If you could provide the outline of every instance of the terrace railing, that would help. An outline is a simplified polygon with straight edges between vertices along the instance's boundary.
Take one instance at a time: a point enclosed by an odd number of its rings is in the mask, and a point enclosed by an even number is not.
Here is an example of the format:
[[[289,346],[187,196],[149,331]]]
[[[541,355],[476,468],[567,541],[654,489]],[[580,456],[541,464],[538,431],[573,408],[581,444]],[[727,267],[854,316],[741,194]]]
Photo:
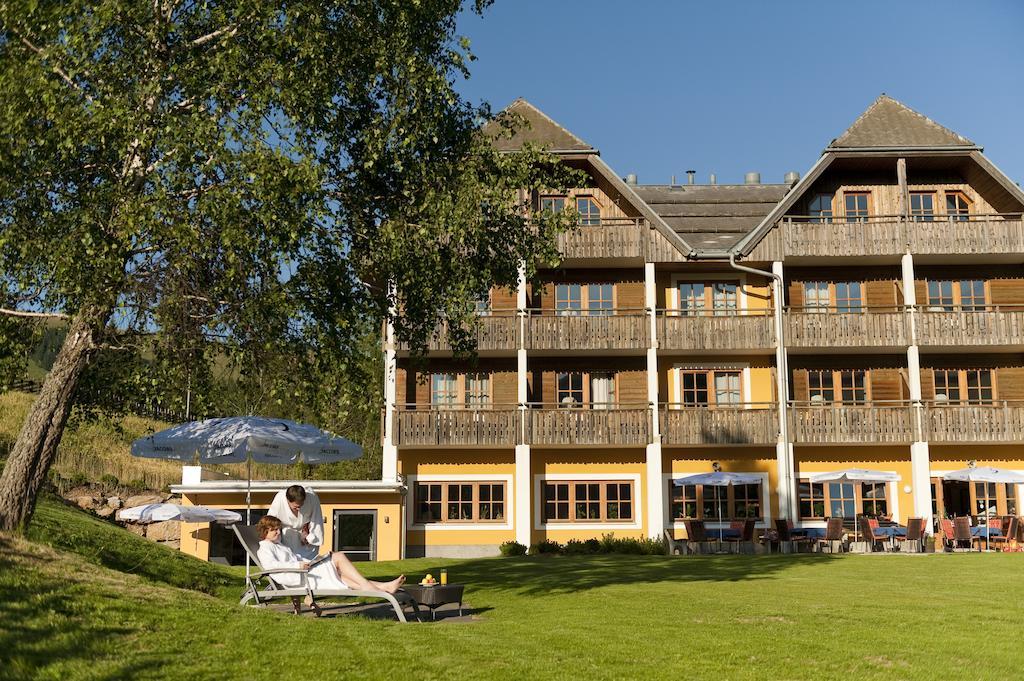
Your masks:
[[[478,351],[515,351],[519,345],[518,339],[520,326],[516,310],[494,310],[475,318],[476,323],[470,330],[476,337]],[[428,351],[443,352],[452,350],[448,337],[447,324],[442,324],[428,341]],[[400,343],[398,349],[408,351],[409,343]]]
[[[916,332],[918,343],[925,346],[1008,345],[1020,344],[1024,339],[1024,306],[964,306],[960,305],[934,306],[921,305],[917,307]]]
[[[807,444],[851,444],[908,443],[913,440],[911,406],[909,402],[898,401],[856,404],[793,402],[790,411],[790,432],[793,442]]]
[[[530,310],[527,321],[526,344],[528,350],[602,350],[643,349],[649,346],[650,327],[648,314],[642,309],[606,309],[602,310]]]
[[[849,346],[857,347],[872,346],[903,346],[908,344],[908,326],[905,313],[901,307],[866,307],[855,310],[839,310],[832,308],[793,307],[786,310],[786,346],[803,348]]]
[[[394,441],[397,446],[455,446],[512,447],[520,442],[521,424],[519,405],[503,405],[499,404],[476,408],[459,406],[445,407],[433,405],[422,405],[406,404],[397,406],[394,421]]]
[[[623,258],[643,258],[645,253],[647,222],[642,218],[600,218],[600,224],[592,225],[579,225],[559,235],[557,242],[558,250],[565,259],[594,258],[614,259]]]
[[[927,219],[918,217],[908,222],[908,232],[911,251],[916,254],[985,254],[1024,253],[1024,224],[1021,213],[1011,214],[972,214],[956,216],[931,216]]]
[[[775,339],[772,309],[718,310],[699,310],[659,309],[657,315],[658,348],[673,350],[752,350],[773,348]]]
[[[533,403],[525,410],[527,442],[535,446],[549,445],[558,446],[597,445],[629,445],[642,446],[651,442],[651,409],[649,405],[631,404],[584,404],[571,407],[548,404]]]
[[[979,442],[1008,443],[1024,442],[1024,402],[999,400],[981,404],[953,403],[933,401],[926,403],[923,422],[924,432],[929,442],[948,443],[975,443]]]
[[[787,216],[781,221],[783,249],[786,256],[869,256],[900,255],[906,252],[906,239],[902,219],[897,216],[881,216],[853,217]]]
[[[777,405],[772,403],[749,403],[724,406],[697,406],[674,403],[661,404],[660,421],[661,436],[663,445],[690,445],[773,444],[777,442],[779,429]]]

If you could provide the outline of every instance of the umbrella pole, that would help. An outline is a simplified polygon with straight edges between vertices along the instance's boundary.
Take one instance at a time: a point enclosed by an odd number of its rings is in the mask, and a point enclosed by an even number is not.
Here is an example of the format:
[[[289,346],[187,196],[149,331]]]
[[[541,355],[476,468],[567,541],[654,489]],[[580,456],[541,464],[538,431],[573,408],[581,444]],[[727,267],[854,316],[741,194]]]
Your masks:
[[[247,455],[247,472],[246,509],[246,525],[251,525],[250,513],[251,505],[251,467],[252,457]],[[246,573],[247,579],[249,578],[250,566],[250,559],[249,552],[246,550]]]

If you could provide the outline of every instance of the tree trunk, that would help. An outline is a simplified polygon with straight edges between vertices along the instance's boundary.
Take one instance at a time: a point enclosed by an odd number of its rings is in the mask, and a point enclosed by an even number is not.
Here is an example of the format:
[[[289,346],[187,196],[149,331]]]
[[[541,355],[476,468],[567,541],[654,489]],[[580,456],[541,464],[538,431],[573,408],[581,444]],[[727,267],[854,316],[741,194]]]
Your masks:
[[[0,477],[0,531],[25,532],[34,510],[37,496],[55,457],[73,402],[74,393],[84,370],[95,349],[96,335],[105,323],[108,315],[98,308],[90,307],[82,310],[73,318],[65,341],[29,413]]]

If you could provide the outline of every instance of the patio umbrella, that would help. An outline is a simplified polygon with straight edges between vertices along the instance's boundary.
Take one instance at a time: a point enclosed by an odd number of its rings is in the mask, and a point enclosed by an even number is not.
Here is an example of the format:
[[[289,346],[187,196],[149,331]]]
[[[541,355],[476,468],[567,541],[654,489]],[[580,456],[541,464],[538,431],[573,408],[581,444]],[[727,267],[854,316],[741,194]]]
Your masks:
[[[947,473],[942,476],[944,480],[968,482],[1024,484],[1024,475],[1013,471],[988,467],[971,467]],[[990,524],[986,521],[986,549],[989,549],[990,531]]]
[[[716,472],[696,474],[673,479],[674,486],[698,485],[721,486],[729,487],[734,485],[761,484],[763,478],[758,474],[715,471]],[[723,538],[723,532],[721,514],[721,504],[716,504],[718,511],[720,542]]]
[[[147,523],[177,520],[184,522],[214,522],[224,524],[231,524],[241,521],[241,515],[233,511],[202,506],[191,506],[169,503],[154,503],[121,510],[117,513],[118,520]]]
[[[894,472],[854,468],[830,472],[813,474],[808,477],[810,483],[882,483],[901,480],[901,476]],[[855,542],[859,541],[859,528],[855,513],[854,523],[855,535]]]
[[[288,420],[249,416],[210,419],[184,423],[136,440],[132,443],[131,454],[138,457],[167,459],[190,462],[197,458],[202,463],[216,464],[245,462],[247,466],[246,523],[250,522],[251,498],[251,463],[293,464],[299,462],[310,464],[330,463],[358,458],[362,453],[361,446],[344,438],[337,437],[308,424],[301,424]],[[249,563],[247,554],[247,572]]]

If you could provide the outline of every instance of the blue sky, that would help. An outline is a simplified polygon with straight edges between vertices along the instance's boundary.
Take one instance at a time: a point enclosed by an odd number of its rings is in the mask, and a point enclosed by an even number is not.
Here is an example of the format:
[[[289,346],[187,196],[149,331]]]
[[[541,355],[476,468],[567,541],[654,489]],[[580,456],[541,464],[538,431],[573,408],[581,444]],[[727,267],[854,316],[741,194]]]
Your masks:
[[[788,169],[805,173],[822,152],[882,91],[984,147],[987,156],[1016,182],[1024,181],[1024,2],[1005,0],[974,2],[923,1],[659,2],[600,0],[498,0],[481,18],[466,14],[459,23],[459,32],[469,38],[478,60],[471,65],[472,77],[458,87],[468,99],[488,101],[497,110],[521,95],[598,149],[620,176],[635,171],[641,183],[667,183],[673,173],[681,183],[687,169],[696,169],[699,183],[715,172],[720,183],[741,183],[746,171],[760,171],[764,182],[780,182]]]

